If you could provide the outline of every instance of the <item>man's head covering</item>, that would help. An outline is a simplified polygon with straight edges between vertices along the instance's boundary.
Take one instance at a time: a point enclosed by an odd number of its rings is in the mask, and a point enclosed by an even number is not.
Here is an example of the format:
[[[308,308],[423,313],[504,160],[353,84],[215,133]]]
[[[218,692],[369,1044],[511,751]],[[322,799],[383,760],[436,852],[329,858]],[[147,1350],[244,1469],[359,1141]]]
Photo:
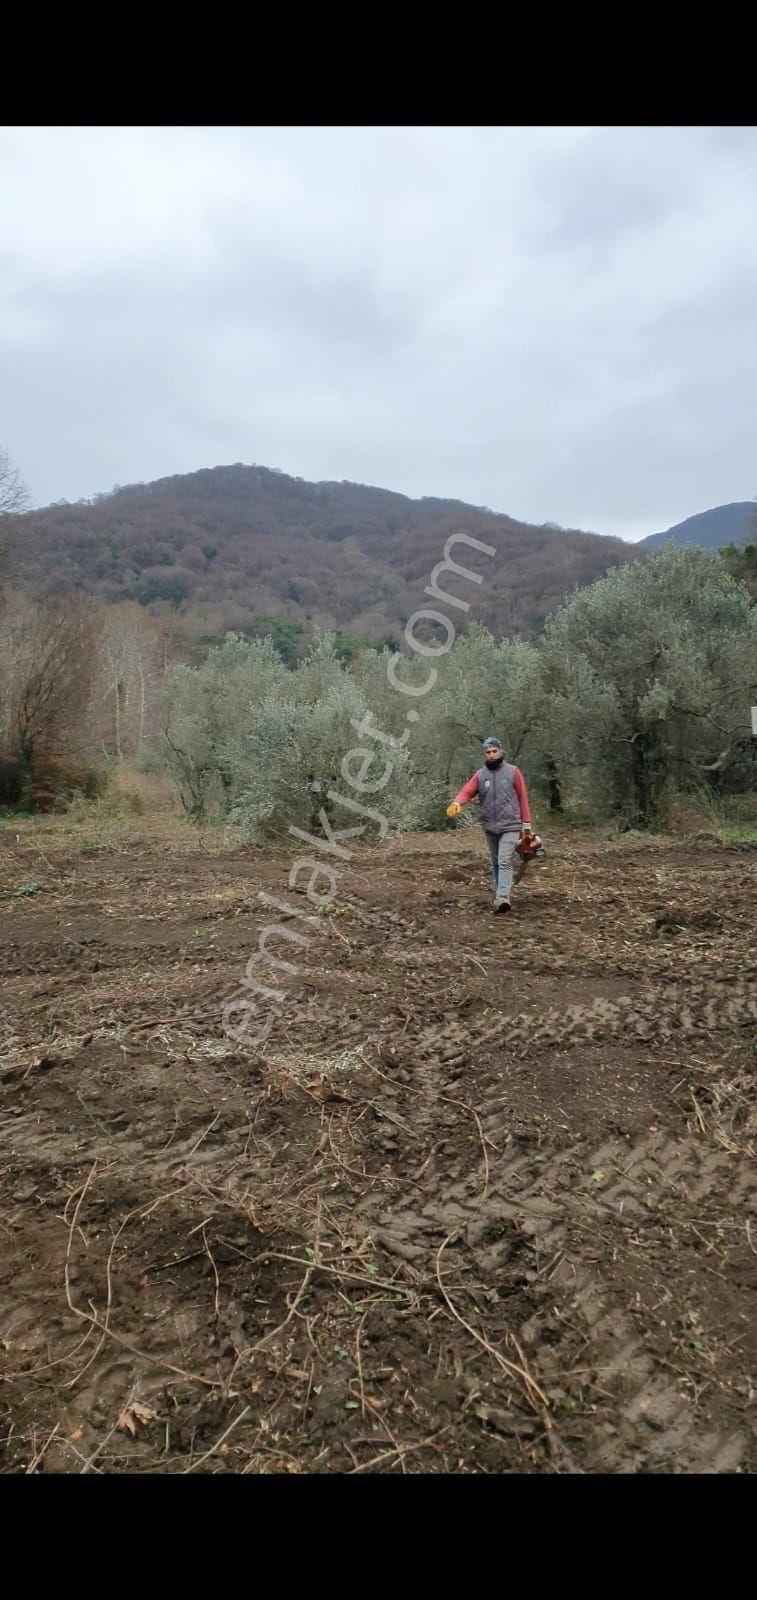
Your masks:
[[[495,736],[488,736],[483,741],[483,748],[485,749],[496,748],[503,749],[502,741]]]

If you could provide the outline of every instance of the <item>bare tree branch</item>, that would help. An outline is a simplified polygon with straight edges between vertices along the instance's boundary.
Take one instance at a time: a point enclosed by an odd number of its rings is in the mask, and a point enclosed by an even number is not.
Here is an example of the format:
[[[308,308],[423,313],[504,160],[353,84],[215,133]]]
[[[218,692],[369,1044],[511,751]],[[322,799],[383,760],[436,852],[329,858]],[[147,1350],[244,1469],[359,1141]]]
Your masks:
[[[6,449],[0,446],[0,518],[23,511],[28,503],[28,492]]]

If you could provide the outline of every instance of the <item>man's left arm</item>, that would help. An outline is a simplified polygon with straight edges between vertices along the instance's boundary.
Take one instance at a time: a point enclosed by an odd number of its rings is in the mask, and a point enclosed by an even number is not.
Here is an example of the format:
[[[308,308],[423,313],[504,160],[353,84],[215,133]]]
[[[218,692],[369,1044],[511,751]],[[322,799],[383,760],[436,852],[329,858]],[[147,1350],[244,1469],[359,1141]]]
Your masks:
[[[513,786],[518,799],[521,815],[522,826],[526,829],[531,829],[531,815],[526,785],[521,771],[516,767],[513,778]]]

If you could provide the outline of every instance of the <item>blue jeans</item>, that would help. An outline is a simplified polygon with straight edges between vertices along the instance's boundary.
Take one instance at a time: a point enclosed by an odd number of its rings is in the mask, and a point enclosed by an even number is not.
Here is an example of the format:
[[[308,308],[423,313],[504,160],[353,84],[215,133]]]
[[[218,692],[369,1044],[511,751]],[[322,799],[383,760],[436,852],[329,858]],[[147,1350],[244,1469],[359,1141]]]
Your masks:
[[[494,888],[496,897],[509,899],[513,884],[514,860],[516,847],[519,839],[519,832],[511,832],[497,834],[484,830],[489,850]]]

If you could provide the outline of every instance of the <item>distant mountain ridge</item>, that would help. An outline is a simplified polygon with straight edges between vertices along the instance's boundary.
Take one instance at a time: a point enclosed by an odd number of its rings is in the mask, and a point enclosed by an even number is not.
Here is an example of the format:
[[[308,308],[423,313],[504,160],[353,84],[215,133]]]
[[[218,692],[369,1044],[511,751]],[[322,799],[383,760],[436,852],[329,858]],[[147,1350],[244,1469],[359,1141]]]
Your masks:
[[[458,620],[479,620],[495,633],[533,635],[573,588],[593,582],[611,567],[643,559],[637,547],[611,537],[529,524],[451,499],[415,499],[387,490],[346,482],[312,483],[266,467],[236,464],[116,489],[91,501],[57,504],[14,518],[8,529],[9,581],[37,590],[78,591],[112,603],[127,599],[177,612],[183,630],[201,638],[248,627],[252,619],[276,617],[289,628],[329,627],[370,639],[399,639],[410,614],[434,603],[423,594],[450,538],[468,536],[451,551],[460,566],[481,575],[481,584],[447,574],[440,582],[467,603]],[[495,548],[492,557],[470,542]]]
[[[693,515],[665,531],[651,535],[639,542],[637,548],[655,549],[664,545],[670,540],[680,544],[693,544],[709,550],[715,550],[732,543],[740,544],[748,533],[757,509],[754,501],[729,503]]]
[[[481,584],[453,576],[451,591],[470,604],[458,621],[478,620],[497,635],[534,636],[567,594],[598,579],[611,567],[640,561],[671,538],[713,550],[742,537],[756,508],[748,501],[712,509],[636,544],[549,523],[537,526],[465,502],[434,497],[416,499],[388,490],[344,481],[312,483],[263,466],[235,464],[118,488],[88,501],[55,504],[7,520],[7,581],[38,592],[79,592],[107,602],[134,600],[148,608],[174,612],[182,633],[199,641],[224,634],[227,629],[265,631],[272,619],[295,640],[315,627],[331,628],[368,639],[398,642],[410,614],[431,603],[423,594],[450,538],[465,536],[452,550],[457,564],[481,575]],[[475,541],[495,548],[491,557],[470,543]]]

